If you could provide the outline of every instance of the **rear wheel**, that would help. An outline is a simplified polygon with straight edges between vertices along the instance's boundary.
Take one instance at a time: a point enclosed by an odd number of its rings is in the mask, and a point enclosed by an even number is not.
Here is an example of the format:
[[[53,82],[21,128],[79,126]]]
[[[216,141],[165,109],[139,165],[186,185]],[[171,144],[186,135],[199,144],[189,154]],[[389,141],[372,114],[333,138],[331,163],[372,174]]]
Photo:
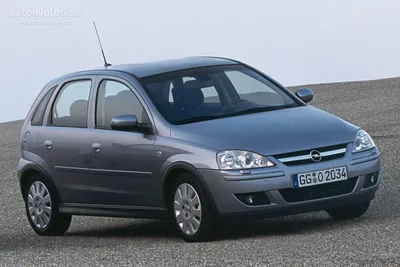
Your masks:
[[[342,220],[358,218],[359,217],[366,213],[370,205],[370,201],[366,201],[368,202],[363,202],[346,206],[338,207],[339,208],[327,209],[326,211],[331,217],[337,220]]]
[[[211,213],[209,201],[206,197],[203,189],[200,184],[193,175],[186,173],[179,176],[178,178],[174,183],[171,198],[171,210],[176,226],[182,237],[185,241],[192,242],[206,241],[212,239],[215,227],[215,221]]]
[[[28,181],[24,191],[25,203],[26,211],[29,222],[35,232],[40,235],[63,235],[69,228],[72,216],[67,214],[59,214],[59,205],[60,203],[55,192],[52,188],[52,185],[45,180],[41,175],[33,175]]]

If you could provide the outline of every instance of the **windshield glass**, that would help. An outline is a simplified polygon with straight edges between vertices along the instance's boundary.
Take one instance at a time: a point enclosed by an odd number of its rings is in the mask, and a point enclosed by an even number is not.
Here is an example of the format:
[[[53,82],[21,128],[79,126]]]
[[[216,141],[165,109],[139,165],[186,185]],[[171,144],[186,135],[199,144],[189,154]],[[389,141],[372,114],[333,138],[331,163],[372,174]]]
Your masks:
[[[224,66],[218,66],[192,69],[162,74],[143,78],[142,82],[148,94],[159,111],[166,120],[173,124],[182,124],[220,118],[267,111],[300,106],[292,97],[266,78],[251,70],[241,65],[226,65]]]

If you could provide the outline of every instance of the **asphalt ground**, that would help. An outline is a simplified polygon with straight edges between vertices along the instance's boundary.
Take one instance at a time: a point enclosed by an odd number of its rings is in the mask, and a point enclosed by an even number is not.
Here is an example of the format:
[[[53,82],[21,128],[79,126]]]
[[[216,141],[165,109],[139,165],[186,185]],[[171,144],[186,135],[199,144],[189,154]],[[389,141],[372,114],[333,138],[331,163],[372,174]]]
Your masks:
[[[215,241],[204,243],[185,243],[178,235],[171,223],[160,221],[129,219],[89,217],[74,217],[70,228],[64,237],[39,237],[31,230],[26,217],[16,175],[16,169],[19,156],[18,140],[21,121],[9,122],[0,124],[0,266],[178,266],[377,266],[400,266],[400,143],[400,78],[375,81],[314,85],[309,86],[315,91],[315,99],[311,104],[360,126],[371,134],[382,153],[382,178],[380,188],[368,212],[362,217],[356,220],[336,222],[323,212],[318,212],[252,222],[229,224],[222,229]]]

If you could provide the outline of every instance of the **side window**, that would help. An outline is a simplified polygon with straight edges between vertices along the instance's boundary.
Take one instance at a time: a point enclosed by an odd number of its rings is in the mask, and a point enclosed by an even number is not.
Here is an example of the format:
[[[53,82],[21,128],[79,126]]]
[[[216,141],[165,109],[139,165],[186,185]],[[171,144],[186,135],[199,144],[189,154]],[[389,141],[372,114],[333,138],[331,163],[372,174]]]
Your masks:
[[[211,82],[207,82],[205,83],[201,81],[197,81],[195,77],[188,77],[186,76],[182,78],[182,79],[185,86],[191,83],[193,83],[198,84],[198,88],[200,89],[203,94],[204,98],[204,102],[202,102],[206,104],[209,103],[221,103],[220,98],[216,89],[213,85],[209,86]],[[169,96],[169,102],[172,103],[174,102],[173,93],[172,94],[173,85],[174,84],[170,83]],[[187,89],[190,90],[190,88]]]
[[[87,127],[87,114],[89,94],[90,94],[91,82],[90,80],[82,80],[80,81],[76,81],[65,84],[58,95],[53,106],[51,117],[51,124],[56,126],[75,127]]]
[[[201,88],[202,93],[203,91],[204,99],[204,103],[219,103],[221,102],[217,91],[214,86],[209,87]]]
[[[131,90],[125,85],[119,82],[114,81],[110,80],[103,80],[99,86],[96,103],[96,127],[105,128],[109,129],[111,125],[111,121],[114,116],[121,115],[125,115],[132,114],[136,116],[139,123],[148,123],[149,120],[145,111],[139,100]]]
[[[172,82],[171,81],[169,91],[169,95],[168,100],[169,98],[169,103],[173,103],[174,101],[172,92],[173,86]]]
[[[172,94],[173,85],[171,81],[170,85],[169,96],[169,102],[172,103],[174,102],[173,93]],[[185,76],[181,78],[183,79],[182,80],[184,84],[187,82],[191,81],[195,81],[196,79],[193,77]]]
[[[242,72],[234,70],[229,70],[231,71],[226,71],[226,74],[234,86],[241,99],[245,100],[262,105],[262,106],[269,105],[275,106],[276,105],[284,105],[285,101],[277,92],[264,83]]]
[[[264,92],[277,93],[271,88],[270,88],[265,84],[253,78],[242,72],[234,70],[229,70],[231,71],[226,71],[226,74],[233,84],[239,94],[245,94],[251,92]]]
[[[31,124],[32,125],[37,126],[41,126],[43,121],[43,119],[47,106],[52,95],[54,91],[57,86],[55,86],[52,88],[46,93],[37,107],[32,117]]]

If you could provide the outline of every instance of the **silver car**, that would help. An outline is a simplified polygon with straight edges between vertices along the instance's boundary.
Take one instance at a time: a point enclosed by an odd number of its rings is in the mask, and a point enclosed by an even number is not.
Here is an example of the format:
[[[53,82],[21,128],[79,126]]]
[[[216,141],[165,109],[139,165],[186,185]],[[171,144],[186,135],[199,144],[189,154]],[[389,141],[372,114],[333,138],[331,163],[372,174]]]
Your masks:
[[[217,225],[224,221],[246,220],[324,210],[335,219],[347,219],[360,217],[367,211],[378,187],[380,176],[380,153],[368,133],[349,123],[307,104],[314,97],[311,89],[301,89],[293,94],[277,82],[261,72],[243,63],[229,59],[209,57],[194,57],[149,63],[112,66],[69,74],[50,81],[41,92],[29,112],[21,131],[21,157],[18,168],[19,180],[29,222],[35,232],[41,235],[63,235],[69,227],[72,215],[86,215],[165,219],[173,220],[185,241],[200,241],[212,238]]]

